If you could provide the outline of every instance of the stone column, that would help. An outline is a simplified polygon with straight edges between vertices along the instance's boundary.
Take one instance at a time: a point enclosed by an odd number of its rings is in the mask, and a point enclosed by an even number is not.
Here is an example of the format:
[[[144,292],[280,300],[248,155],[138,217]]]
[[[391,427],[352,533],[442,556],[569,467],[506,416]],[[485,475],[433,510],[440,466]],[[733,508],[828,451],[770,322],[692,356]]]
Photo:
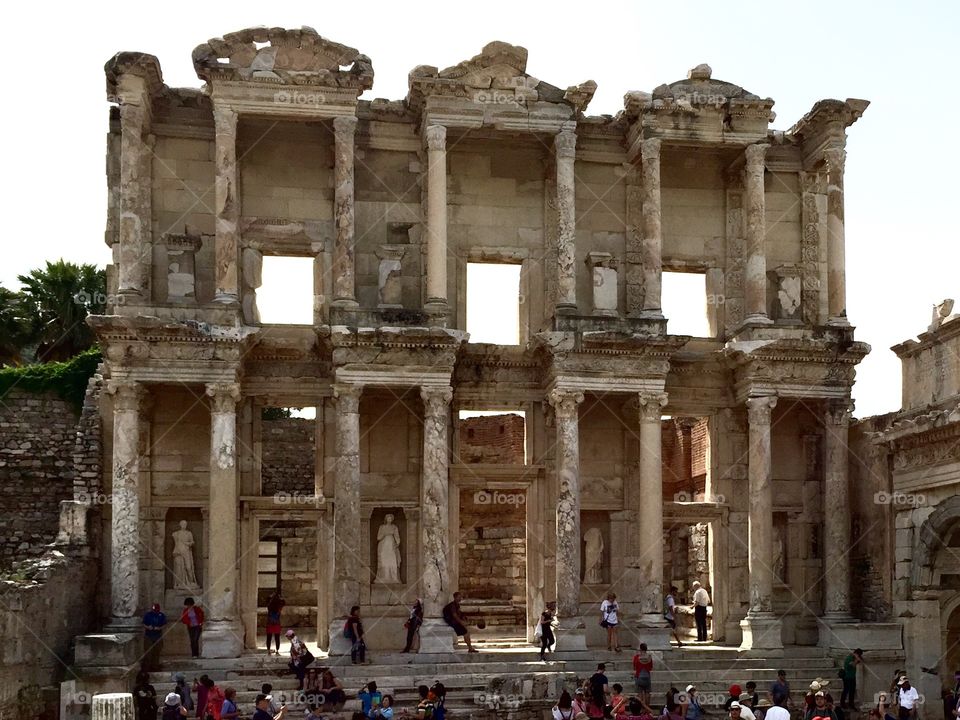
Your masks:
[[[123,295],[139,296],[145,299],[149,297],[149,284],[152,262],[152,248],[149,242],[149,227],[145,227],[142,210],[143,186],[149,187],[149,179],[143,176],[145,168],[144,155],[149,151],[143,136],[145,128],[147,108],[141,104],[126,102],[120,105],[121,128],[119,234],[120,251],[118,292]]]
[[[845,240],[843,179],[846,151],[841,147],[827,149],[824,154],[827,168],[827,229],[828,323],[834,325],[848,325],[846,310],[845,283]]]
[[[334,205],[334,214],[336,231],[333,259],[334,304],[341,306],[357,307],[355,284],[355,261],[354,158],[354,142],[357,120],[356,116],[340,116],[333,120],[335,144],[334,180],[335,184]]]
[[[586,649],[586,629],[580,614],[581,519],[580,514],[579,453],[579,406],[585,397],[582,392],[554,389],[547,398],[555,410],[557,488],[556,509],[556,559],[555,563],[557,608],[561,626],[558,636],[558,647],[565,650]]]
[[[236,111],[228,107],[214,106],[215,134],[215,301],[226,303],[239,303],[239,220],[240,216],[239,175],[236,150],[238,115]]]
[[[424,623],[421,630],[421,652],[443,652],[451,650],[451,633],[441,619],[441,612],[444,605],[451,600],[454,589],[449,586],[448,557],[450,550],[449,511],[449,452],[448,429],[452,387],[421,387],[424,410],[423,443],[420,498],[421,504],[420,540],[422,557],[421,594],[424,604]]]
[[[832,619],[850,619],[850,560],[851,526],[848,475],[848,435],[850,408],[848,400],[829,402],[824,414],[824,493],[823,498],[824,538],[824,609],[826,617]]]
[[[576,260],[575,235],[576,231],[575,196],[575,161],[576,135],[573,131],[565,130],[555,136],[554,143],[556,174],[557,220],[557,309],[571,311],[576,309]]]
[[[145,392],[141,383],[125,380],[109,380],[106,391],[112,396],[114,421],[112,454],[113,458],[111,505],[111,605],[112,625],[139,627],[140,531],[139,475],[140,453],[140,411]]]
[[[428,152],[427,191],[427,305],[432,307],[438,314],[445,314],[447,306],[447,208],[446,127],[439,125],[431,125],[426,128],[425,135]]]
[[[240,657],[243,647],[243,633],[238,610],[239,573],[238,568],[238,491],[236,407],[241,395],[238,383],[211,383],[206,386],[206,394],[210,397],[211,425],[210,450],[210,489],[207,521],[208,575],[205,579],[206,620],[202,637],[202,655],[206,658]]]
[[[749,483],[748,553],[750,604],[746,618],[741,622],[742,638],[741,650],[782,651],[781,624],[773,612],[773,527],[772,508],[773,504],[771,442],[771,416],[777,401],[775,396],[761,396],[747,399],[749,423],[748,479]]]
[[[638,397],[640,454],[639,468],[640,486],[638,515],[639,529],[641,612],[647,620],[662,621],[663,603],[663,503],[661,447],[662,440],[661,421],[661,412],[668,399],[663,393],[641,393]]]
[[[360,575],[361,569],[360,546],[360,470],[359,459],[360,425],[359,407],[363,386],[359,384],[338,383],[333,387],[336,400],[335,441],[336,463],[334,473],[334,580],[333,605],[330,615],[330,648],[332,653],[349,652],[349,641],[343,638],[342,629],[343,621],[352,606],[360,604]]]
[[[771,324],[767,314],[766,291],[767,280],[766,273],[765,243],[766,237],[764,176],[765,166],[765,156],[769,144],[753,144],[745,149],[744,186],[745,245],[746,255],[744,286],[746,323]]]
[[[644,290],[643,313],[646,317],[662,318],[661,298],[662,278],[662,216],[661,193],[661,141],[657,139],[647,139],[642,142],[641,147],[642,221],[643,234],[642,245],[642,259]]]

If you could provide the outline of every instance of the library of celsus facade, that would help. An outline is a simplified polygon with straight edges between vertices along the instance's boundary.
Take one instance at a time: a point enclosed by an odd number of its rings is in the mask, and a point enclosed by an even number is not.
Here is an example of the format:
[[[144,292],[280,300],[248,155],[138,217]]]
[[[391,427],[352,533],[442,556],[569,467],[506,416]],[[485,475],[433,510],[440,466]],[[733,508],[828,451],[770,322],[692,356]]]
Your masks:
[[[106,357],[104,490],[114,499],[102,512],[103,615],[121,640],[154,601],[175,617],[189,594],[207,608],[203,654],[230,658],[255,645],[267,595],[279,586],[297,626],[336,650],[347,610],[362,606],[372,647],[400,649],[402,621],[417,596],[425,603],[424,649],[450,645],[440,612],[456,588],[470,586],[470,600],[509,604],[530,633],[545,603],[557,601],[560,647],[600,646],[599,601],[613,590],[630,634],[667,648],[663,598],[672,583],[686,598],[695,579],[710,589],[712,639],[774,657],[786,644],[846,648],[865,620],[858,600],[847,435],[856,365],[869,350],[846,317],[843,184],[846,132],[869,105],[865,100],[821,100],[784,130],[773,130],[773,100],[712,76],[707,64],[649,92],[628,92],[616,117],[587,113],[596,84],[577,77],[540,80],[526,73],[526,50],[496,41],[454,67],[411,69],[403,100],[358,99],[375,85],[371,58],[311,31],[263,28],[232,33],[197,46],[192,59],[203,89],[167,88],[156,57],[124,51],[107,63],[109,211],[105,241],[113,248],[109,314],[92,319]],[[514,266],[519,284],[490,291],[516,294],[517,344],[472,343],[467,326],[467,276],[474,263]],[[261,323],[257,302],[264,268],[279,257],[312,263],[312,287],[288,288],[314,319],[303,324]],[[696,276],[707,323],[701,336],[674,334],[662,287],[674,275]],[[460,418],[473,411],[501,411],[523,418],[493,430]],[[478,437],[522,432],[522,452],[486,451]],[[516,583],[482,583],[472,574],[484,559]],[[523,530],[499,543],[500,520]]]

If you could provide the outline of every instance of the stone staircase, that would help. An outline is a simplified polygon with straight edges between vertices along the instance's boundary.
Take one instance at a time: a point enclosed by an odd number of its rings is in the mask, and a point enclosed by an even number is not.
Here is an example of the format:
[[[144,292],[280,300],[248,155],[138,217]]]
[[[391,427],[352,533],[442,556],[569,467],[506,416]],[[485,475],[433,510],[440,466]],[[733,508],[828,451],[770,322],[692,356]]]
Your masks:
[[[632,650],[616,653],[604,651],[558,652],[545,663],[538,660],[538,651],[520,637],[479,637],[476,643],[481,652],[468,655],[463,648],[454,653],[433,655],[371,654],[367,665],[352,665],[348,657],[318,657],[315,667],[330,666],[343,684],[349,701],[340,713],[324,716],[348,718],[359,705],[355,697],[365,683],[375,680],[381,692],[393,694],[397,711],[414,709],[417,702],[416,686],[442,681],[447,689],[447,713],[454,718],[508,718],[526,720],[546,718],[563,688],[571,690],[595,671],[598,662],[605,662],[610,683],[621,683],[629,694],[633,692]],[[666,691],[672,686],[682,690],[689,684],[695,684],[706,707],[721,705],[731,684],[745,685],[748,680],[756,681],[762,704],[779,668],[785,670],[797,702],[811,681],[819,676],[839,686],[833,661],[816,647],[789,647],[782,658],[768,659],[741,656],[736,648],[706,644],[670,650],[655,666],[653,676],[654,706],[661,706]],[[296,691],[296,680],[287,670],[285,656],[267,656],[261,653],[226,660],[165,658],[164,670],[151,676],[160,698],[173,689],[172,672],[181,670],[189,680],[206,673],[222,687],[231,686],[237,690],[237,701],[243,717],[252,712],[254,699],[264,682],[272,683],[275,698],[293,707],[287,718],[301,717],[306,708]]]

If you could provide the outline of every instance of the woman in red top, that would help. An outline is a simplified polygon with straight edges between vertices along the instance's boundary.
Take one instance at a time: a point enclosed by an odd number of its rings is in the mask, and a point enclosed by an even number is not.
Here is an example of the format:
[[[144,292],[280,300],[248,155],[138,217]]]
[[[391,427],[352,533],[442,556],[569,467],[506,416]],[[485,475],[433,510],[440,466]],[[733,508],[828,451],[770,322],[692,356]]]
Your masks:
[[[640,643],[639,650],[633,657],[633,666],[636,692],[643,704],[649,706],[652,683],[651,674],[653,667],[653,659],[645,643]]]

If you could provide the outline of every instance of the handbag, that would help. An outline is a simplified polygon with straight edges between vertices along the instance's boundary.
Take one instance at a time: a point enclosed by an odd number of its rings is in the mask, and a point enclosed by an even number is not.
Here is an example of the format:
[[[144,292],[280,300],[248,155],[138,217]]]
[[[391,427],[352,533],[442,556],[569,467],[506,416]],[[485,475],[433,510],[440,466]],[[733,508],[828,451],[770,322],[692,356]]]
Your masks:
[[[301,656],[299,664],[302,667],[306,667],[313,663],[316,659],[308,649],[305,649],[305,653]]]

